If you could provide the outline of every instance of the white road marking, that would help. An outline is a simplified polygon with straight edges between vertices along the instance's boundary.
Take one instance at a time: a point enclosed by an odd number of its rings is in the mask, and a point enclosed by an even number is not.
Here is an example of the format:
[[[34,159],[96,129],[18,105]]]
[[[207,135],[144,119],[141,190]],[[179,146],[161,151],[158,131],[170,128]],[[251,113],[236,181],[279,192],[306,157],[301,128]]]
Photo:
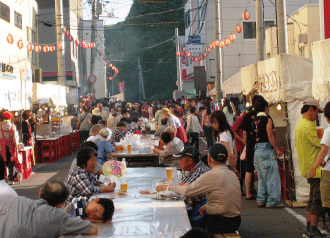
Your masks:
[[[302,215],[299,214],[292,209],[287,207],[283,209],[287,210],[286,211],[292,215],[305,226],[307,225],[306,218]]]

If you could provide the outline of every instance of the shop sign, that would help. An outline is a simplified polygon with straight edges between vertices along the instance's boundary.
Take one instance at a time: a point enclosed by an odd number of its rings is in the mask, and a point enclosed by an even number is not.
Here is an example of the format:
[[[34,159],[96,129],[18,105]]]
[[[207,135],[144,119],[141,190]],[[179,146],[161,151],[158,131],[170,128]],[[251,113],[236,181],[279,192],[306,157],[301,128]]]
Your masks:
[[[259,76],[259,92],[264,93],[270,93],[277,92],[278,90],[279,79],[278,78],[275,71],[273,71],[269,74],[263,74]]]
[[[26,69],[26,80],[30,82],[32,81],[32,69]]]
[[[13,73],[14,69],[14,67],[10,65],[4,63],[0,63],[0,72],[6,73],[5,72]]]

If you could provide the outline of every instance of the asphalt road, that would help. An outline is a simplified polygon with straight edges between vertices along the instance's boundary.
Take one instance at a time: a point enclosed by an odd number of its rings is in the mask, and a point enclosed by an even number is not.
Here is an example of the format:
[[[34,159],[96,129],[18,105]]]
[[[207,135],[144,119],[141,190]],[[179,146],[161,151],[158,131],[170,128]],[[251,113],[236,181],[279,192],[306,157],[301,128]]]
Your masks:
[[[242,223],[239,230],[240,236],[246,238],[290,238],[301,237],[305,229],[305,208],[300,208],[292,209],[288,207],[284,209],[277,209],[257,208],[257,204],[255,200],[250,201],[246,200],[245,196],[242,196]],[[63,181],[66,177],[70,169],[72,162],[75,157],[75,153],[54,163],[48,164],[37,164],[33,170],[34,172],[31,178],[24,181],[20,184],[11,185],[20,196],[25,196],[32,199],[38,199],[38,192],[45,182],[52,180],[56,180]],[[204,138],[200,138],[200,151],[203,155],[206,146]],[[326,225],[329,225],[328,219],[327,221]],[[319,226],[323,225],[320,221]]]

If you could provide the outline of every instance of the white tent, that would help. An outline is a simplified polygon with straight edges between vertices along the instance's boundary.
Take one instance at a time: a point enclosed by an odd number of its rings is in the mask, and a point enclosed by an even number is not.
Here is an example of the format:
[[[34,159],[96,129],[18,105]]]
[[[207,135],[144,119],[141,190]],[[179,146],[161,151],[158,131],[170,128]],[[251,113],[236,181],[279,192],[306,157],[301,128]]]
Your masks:
[[[286,102],[287,104],[288,117],[289,119],[287,127],[289,129],[289,134],[291,141],[292,156],[296,191],[296,200],[307,202],[309,194],[309,186],[305,178],[302,177],[300,173],[297,153],[295,145],[295,129],[298,122],[301,117],[300,110],[305,99],[312,96],[313,63],[311,59],[285,54],[281,54],[269,59],[258,63],[256,69],[256,64],[241,69],[242,75],[243,94],[248,94],[255,90],[269,102],[275,103]],[[284,121],[285,116],[282,118],[276,118]]]
[[[224,95],[240,94],[242,91],[242,87],[241,72],[237,72],[237,73],[228,79],[223,83],[223,89]],[[208,94],[212,96],[215,95],[215,89],[212,89]]]
[[[49,84],[45,84],[33,83],[33,93],[32,102],[35,103],[39,103],[41,104],[48,103],[50,99],[51,99],[56,107],[63,106],[67,106],[66,97],[66,87],[64,86],[55,85]]]

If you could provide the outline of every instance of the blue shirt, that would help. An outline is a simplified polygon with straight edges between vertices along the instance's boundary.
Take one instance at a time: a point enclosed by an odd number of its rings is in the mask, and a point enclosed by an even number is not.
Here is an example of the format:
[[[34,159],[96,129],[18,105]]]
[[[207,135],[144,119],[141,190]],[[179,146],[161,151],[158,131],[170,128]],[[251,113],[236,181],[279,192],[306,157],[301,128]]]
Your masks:
[[[112,152],[116,148],[108,142],[109,141],[103,140],[105,141],[99,141],[95,144],[98,146],[98,152],[97,161],[102,165],[106,162],[107,154],[108,153]]]

